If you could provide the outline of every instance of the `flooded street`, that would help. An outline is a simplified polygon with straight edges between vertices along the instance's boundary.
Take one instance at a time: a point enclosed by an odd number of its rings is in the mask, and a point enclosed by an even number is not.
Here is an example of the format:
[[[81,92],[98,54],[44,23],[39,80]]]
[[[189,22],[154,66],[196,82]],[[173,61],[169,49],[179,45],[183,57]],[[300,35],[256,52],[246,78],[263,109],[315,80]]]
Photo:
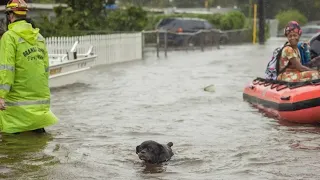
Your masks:
[[[52,90],[52,110],[60,119],[59,124],[46,129],[50,134],[46,136],[24,135],[3,135],[0,150],[0,179],[68,179],[153,180],[210,180],[214,179],[229,180],[244,180],[251,179],[267,180],[320,179],[320,163],[318,159],[320,146],[320,127],[293,125],[268,118],[242,100],[242,92],[245,85],[257,76],[263,76],[266,64],[277,46],[282,45],[283,41],[271,40],[264,46],[257,45],[225,46],[219,50],[168,52],[168,58],[156,59],[154,55],[146,60],[95,68],[88,73],[89,84],[78,84],[65,88]],[[136,146],[146,140],[154,140],[160,143],[172,142],[174,155],[170,161],[162,166],[147,167],[140,161],[135,153]],[[203,88],[214,84],[214,92],[205,92]]]

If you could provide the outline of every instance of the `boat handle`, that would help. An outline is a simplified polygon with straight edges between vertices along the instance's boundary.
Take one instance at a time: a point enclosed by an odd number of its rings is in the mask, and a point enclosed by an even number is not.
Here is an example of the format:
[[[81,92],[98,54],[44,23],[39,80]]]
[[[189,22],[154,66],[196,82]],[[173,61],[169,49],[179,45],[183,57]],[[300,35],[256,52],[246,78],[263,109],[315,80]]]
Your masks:
[[[279,98],[282,100],[290,100],[291,96],[286,96],[284,97]]]

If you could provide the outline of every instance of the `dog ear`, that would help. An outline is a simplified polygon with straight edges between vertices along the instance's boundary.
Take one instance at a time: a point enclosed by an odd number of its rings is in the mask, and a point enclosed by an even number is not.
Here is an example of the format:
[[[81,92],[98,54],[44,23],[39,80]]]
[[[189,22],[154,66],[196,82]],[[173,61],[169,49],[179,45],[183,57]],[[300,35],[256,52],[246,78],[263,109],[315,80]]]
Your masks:
[[[163,145],[159,144],[157,145],[158,149],[158,153],[155,159],[157,163],[160,163],[165,161],[166,159],[166,154],[165,147]]]
[[[159,151],[160,155],[161,153],[165,152],[165,150],[163,146],[164,145],[158,144]]]
[[[136,146],[136,153],[137,155],[140,151],[140,145]]]

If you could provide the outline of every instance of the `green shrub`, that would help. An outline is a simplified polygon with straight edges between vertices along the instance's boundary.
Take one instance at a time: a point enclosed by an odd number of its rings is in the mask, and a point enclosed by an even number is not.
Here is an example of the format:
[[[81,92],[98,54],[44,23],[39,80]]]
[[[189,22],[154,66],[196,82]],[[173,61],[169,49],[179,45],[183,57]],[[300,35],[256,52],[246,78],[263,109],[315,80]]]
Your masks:
[[[304,15],[297,10],[292,9],[292,10],[283,11],[277,14],[276,17],[276,18],[279,22],[278,30],[284,29],[284,28],[290,20],[291,21],[296,21],[301,25],[302,25],[306,24],[308,20],[307,19]]]
[[[238,11],[233,11],[231,12],[230,12],[221,17],[220,22],[220,28],[223,30],[240,29],[244,28],[245,23],[246,19],[245,15],[242,12]]]

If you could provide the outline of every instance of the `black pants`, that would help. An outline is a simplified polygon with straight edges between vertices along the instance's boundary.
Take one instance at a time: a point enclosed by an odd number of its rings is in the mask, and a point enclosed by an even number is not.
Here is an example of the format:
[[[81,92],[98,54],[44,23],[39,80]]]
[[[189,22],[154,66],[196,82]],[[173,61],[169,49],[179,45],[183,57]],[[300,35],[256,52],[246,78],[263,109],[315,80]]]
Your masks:
[[[45,129],[43,128],[39,128],[41,129],[32,130],[32,132],[39,134],[46,133]],[[18,133],[13,133],[16,134],[20,134],[20,132],[16,132]]]
[[[46,132],[44,128],[39,128],[41,129],[32,130],[32,132],[39,133],[45,133]]]

